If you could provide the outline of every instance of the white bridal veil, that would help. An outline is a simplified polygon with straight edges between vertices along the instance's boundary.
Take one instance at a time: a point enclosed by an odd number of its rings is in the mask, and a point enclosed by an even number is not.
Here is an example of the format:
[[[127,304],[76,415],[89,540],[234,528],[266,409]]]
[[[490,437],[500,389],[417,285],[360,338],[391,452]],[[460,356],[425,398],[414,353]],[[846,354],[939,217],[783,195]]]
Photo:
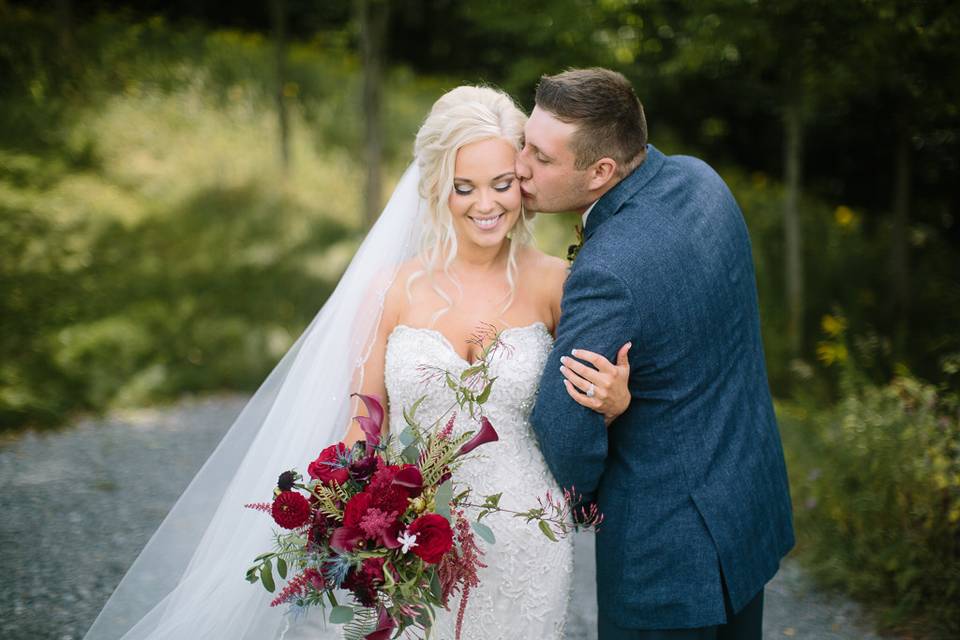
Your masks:
[[[274,523],[264,514],[244,508],[243,504],[268,500],[281,470],[296,468],[301,470],[323,447],[343,437],[353,409],[348,395],[380,319],[383,298],[401,264],[416,254],[425,217],[425,203],[418,193],[419,173],[416,162],[407,169],[376,224],[365,239],[333,294],[246,406],[135,561],[85,636],[85,640],[275,639],[283,635],[286,607],[270,608],[271,593],[244,580],[244,572],[256,555],[272,548]]]

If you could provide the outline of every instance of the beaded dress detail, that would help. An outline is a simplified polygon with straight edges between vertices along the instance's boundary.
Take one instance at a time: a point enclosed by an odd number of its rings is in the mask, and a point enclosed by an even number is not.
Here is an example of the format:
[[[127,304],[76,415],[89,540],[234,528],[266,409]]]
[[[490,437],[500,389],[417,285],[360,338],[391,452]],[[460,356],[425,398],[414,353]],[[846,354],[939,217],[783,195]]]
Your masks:
[[[552,543],[536,527],[508,514],[495,513],[483,519],[495,533],[496,541],[492,546],[477,538],[486,567],[479,572],[481,585],[470,592],[462,633],[463,640],[514,640],[518,638],[562,639],[572,581],[573,563],[572,540],[568,537]],[[455,481],[471,486],[476,497],[503,492],[500,505],[507,509],[524,510],[537,506],[537,498],[561,492],[545,462],[529,422],[542,371],[553,342],[545,324],[541,323],[507,329],[499,335],[505,347],[490,360],[490,374],[497,377],[483,410],[499,434],[499,440],[476,449],[458,471]],[[421,425],[429,424],[453,404],[453,393],[445,394],[441,385],[425,382],[421,367],[440,367],[457,375],[470,366],[438,330],[398,325],[387,340],[385,374],[391,432],[397,434],[406,426],[401,411],[426,394],[416,414]],[[449,612],[440,610],[430,637],[437,640],[453,640],[459,599],[452,598]],[[454,433],[477,429],[476,423],[468,416],[457,416]]]

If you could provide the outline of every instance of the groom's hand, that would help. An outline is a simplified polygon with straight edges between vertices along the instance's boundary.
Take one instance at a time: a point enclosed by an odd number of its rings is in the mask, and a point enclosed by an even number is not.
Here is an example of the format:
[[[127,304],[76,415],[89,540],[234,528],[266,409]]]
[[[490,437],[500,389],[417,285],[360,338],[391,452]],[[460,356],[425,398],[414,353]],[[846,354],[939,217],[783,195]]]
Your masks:
[[[603,415],[605,424],[609,427],[614,420],[625,412],[629,406],[631,398],[628,385],[630,370],[628,355],[632,343],[628,342],[621,347],[617,355],[616,366],[602,355],[582,349],[572,350],[573,357],[562,356],[560,370],[565,379],[564,384],[567,392],[574,401]],[[581,363],[577,359],[587,361],[591,366]]]

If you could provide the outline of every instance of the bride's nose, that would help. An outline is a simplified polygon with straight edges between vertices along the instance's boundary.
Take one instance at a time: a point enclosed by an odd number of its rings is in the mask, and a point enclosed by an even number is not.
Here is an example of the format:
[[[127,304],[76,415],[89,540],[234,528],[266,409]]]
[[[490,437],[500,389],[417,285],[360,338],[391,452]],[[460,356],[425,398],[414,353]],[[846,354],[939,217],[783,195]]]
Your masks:
[[[491,213],[495,207],[494,199],[491,193],[486,189],[478,189],[478,198],[475,207],[478,213],[486,214],[487,213]]]

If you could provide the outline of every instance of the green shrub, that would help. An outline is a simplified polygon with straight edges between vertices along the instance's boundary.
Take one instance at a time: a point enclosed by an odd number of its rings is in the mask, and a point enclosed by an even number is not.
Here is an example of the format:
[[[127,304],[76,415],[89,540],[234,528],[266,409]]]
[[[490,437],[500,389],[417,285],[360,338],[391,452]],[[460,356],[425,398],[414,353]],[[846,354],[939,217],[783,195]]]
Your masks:
[[[810,402],[780,405],[780,414],[795,506],[800,552],[821,579],[879,607],[887,625],[908,626],[917,621],[935,634],[954,638],[960,631],[960,428],[956,393],[923,382],[905,371],[882,386],[869,382],[856,366],[840,320],[829,316],[824,322],[834,335],[820,345],[821,358],[841,368],[843,398],[834,406],[825,409]]]

